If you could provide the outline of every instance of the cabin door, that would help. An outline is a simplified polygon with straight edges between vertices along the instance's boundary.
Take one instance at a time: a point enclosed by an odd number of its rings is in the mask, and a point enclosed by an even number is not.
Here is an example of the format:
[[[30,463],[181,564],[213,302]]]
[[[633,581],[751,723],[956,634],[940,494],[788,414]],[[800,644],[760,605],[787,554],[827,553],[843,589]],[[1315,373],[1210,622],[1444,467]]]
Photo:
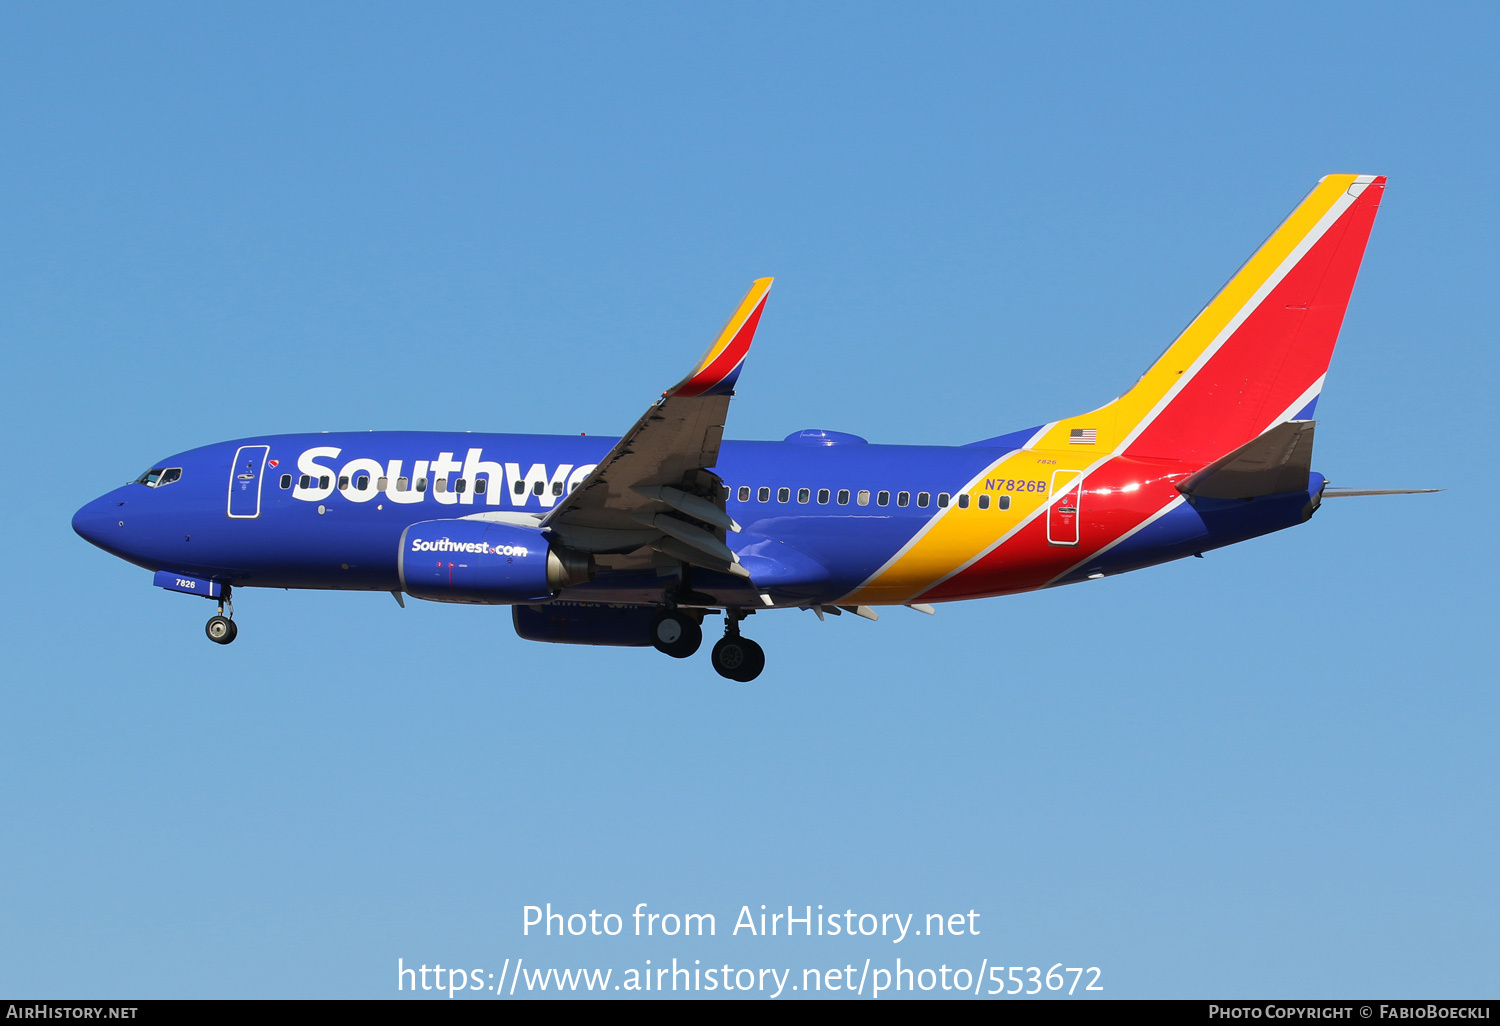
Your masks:
[[[261,487],[269,446],[263,445],[240,446],[236,452],[231,469],[227,513],[230,518],[255,518],[260,515]]]
[[[1061,546],[1077,546],[1079,542],[1079,530],[1082,472],[1075,470],[1057,470],[1052,473],[1050,493],[1051,499],[1047,514],[1047,539],[1049,544]]]

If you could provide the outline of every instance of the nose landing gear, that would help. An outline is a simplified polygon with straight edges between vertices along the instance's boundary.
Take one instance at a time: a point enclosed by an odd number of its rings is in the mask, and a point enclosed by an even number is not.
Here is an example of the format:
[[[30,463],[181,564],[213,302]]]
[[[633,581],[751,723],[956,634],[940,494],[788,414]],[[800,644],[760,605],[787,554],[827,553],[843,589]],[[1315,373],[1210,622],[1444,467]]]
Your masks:
[[[208,620],[205,630],[209,639],[219,644],[226,645],[232,642],[237,635],[237,627],[233,621],[222,615],[215,615]]]
[[[237,627],[232,618],[232,604],[228,595],[228,585],[224,588],[225,594],[218,609],[217,614],[210,618],[205,625],[205,633],[210,640],[218,644],[227,645],[234,641],[237,635]]]

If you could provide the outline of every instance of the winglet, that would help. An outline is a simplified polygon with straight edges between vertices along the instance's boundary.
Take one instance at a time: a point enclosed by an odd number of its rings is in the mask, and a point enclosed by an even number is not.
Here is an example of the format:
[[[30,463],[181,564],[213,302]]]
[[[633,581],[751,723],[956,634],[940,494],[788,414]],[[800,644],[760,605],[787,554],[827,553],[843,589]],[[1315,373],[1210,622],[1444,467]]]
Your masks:
[[[669,397],[687,397],[731,394],[758,325],[773,278],[768,277],[756,280],[738,308],[693,371],[665,395]]]

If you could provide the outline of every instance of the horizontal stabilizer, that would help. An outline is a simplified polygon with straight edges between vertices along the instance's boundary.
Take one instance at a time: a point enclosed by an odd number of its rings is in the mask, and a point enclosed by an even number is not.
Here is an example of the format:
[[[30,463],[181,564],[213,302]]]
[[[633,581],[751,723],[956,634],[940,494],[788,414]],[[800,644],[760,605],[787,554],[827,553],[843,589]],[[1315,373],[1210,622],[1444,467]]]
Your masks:
[[[1242,499],[1265,495],[1306,490],[1309,482],[1315,421],[1289,421],[1280,424],[1192,475],[1177,486],[1180,491],[1191,498]]]
[[[1374,489],[1334,488],[1330,487],[1323,490],[1322,498],[1350,497],[1407,494],[1425,494],[1443,491],[1443,489]]]

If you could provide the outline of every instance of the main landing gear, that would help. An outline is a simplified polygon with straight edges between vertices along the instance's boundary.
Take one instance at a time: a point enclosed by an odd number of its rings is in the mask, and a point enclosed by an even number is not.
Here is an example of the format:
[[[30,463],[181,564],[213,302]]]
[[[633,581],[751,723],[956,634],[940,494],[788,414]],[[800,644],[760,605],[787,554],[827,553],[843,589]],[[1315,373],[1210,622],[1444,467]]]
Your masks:
[[[737,631],[727,634],[716,643],[711,652],[711,662],[716,672],[730,680],[747,683],[759,676],[765,666],[765,655],[761,646],[753,640],[740,636]]]
[[[679,659],[689,657],[697,651],[702,641],[702,628],[696,620],[676,609],[665,609],[653,619],[650,629],[650,636],[653,646],[665,654]]]
[[[711,663],[716,672],[727,679],[739,682],[749,682],[757,678],[764,668],[766,655],[759,644],[740,635],[739,623],[747,614],[744,610],[726,609],[726,634],[712,646]],[[652,621],[649,633],[651,643],[657,650],[675,658],[688,658],[701,647],[703,633],[699,618],[672,606],[663,608]]]
[[[757,678],[764,668],[765,656],[762,647],[752,640],[741,636],[738,623],[747,615],[743,610],[725,609],[725,635],[712,647],[711,662],[716,672],[730,680],[747,683]]]
[[[232,618],[232,603],[229,598],[227,584],[224,597],[221,601],[217,614],[210,618],[205,625],[205,633],[210,640],[221,645],[227,645],[234,641],[237,635],[237,627]]]

